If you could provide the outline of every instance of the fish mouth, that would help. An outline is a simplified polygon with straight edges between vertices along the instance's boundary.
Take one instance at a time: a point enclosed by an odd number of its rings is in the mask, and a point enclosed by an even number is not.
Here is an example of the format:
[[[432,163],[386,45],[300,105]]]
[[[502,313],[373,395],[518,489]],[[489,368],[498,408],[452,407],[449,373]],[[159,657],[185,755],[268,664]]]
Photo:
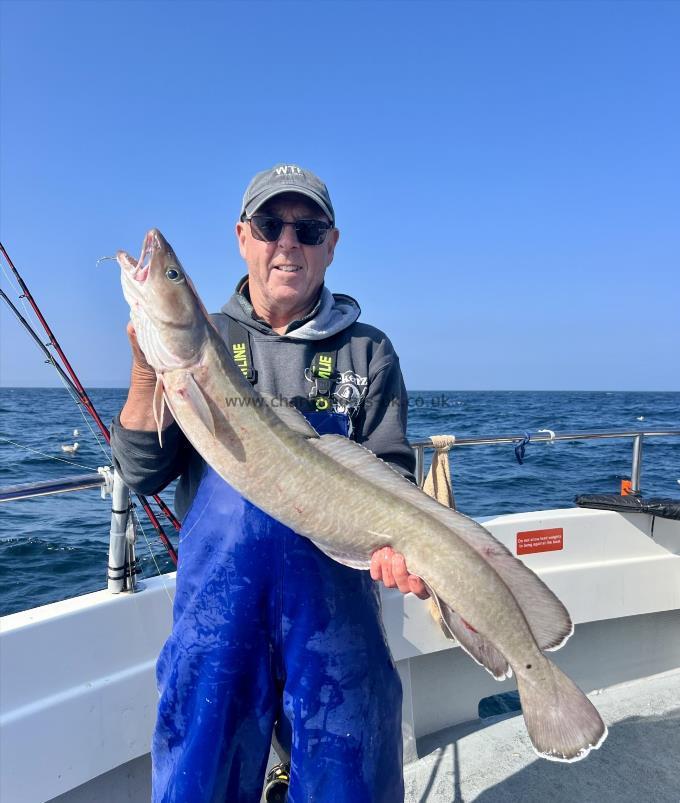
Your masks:
[[[141,254],[135,271],[132,277],[135,281],[143,284],[148,277],[154,255],[160,250],[160,243],[157,230],[153,229],[147,233],[144,241]]]
[[[140,257],[137,261],[125,251],[119,251],[116,258],[128,278],[142,285],[145,283],[148,278],[153,259],[156,254],[161,248],[161,244],[156,229],[152,229],[146,234],[143,245]]]

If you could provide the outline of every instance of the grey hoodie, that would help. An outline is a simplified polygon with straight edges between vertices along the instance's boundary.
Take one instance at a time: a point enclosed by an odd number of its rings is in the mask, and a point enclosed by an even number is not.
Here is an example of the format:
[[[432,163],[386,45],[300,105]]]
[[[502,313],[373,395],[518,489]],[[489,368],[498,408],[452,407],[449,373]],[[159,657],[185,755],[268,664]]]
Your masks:
[[[266,322],[257,318],[250,303],[246,276],[239,284],[236,291],[220,312],[210,316],[218,331],[229,344],[229,319],[238,322],[250,343],[255,374],[254,386],[258,391],[282,398],[304,411],[314,409],[310,396],[315,381],[310,371],[314,357],[321,352],[337,353],[334,378],[331,386],[329,400],[333,411],[347,414],[350,419],[351,437],[388,462],[411,481],[416,460],[405,436],[408,402],[398,358],[387,336],[376,328],[356,321],[361,313],[358,303],[349,296],[331,293],[324,285],[313,310],[305,318],[291,323],[284,334],[276,334]],[[180,520],[184,517],[195,495],[204,470],[204,463],[174,422],[164,433],[162,449],[155,432],[124,429],[116,416],[111,427],[111,443],[115,466],[132,491],[148,495],[157,493],[179,476],[175,494],[175,509]]]

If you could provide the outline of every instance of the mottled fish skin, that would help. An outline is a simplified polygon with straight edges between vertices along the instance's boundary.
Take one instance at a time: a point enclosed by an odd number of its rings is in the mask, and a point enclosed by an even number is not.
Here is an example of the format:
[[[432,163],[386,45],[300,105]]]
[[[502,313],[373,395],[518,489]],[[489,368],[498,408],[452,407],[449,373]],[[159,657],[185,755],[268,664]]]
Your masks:
[[[245,498],[301,535],[309,537],[331,557],[353,566],[368,568],[372,552],[386,545],[403,554],[410,571],[422,577],[439,600],[447,621],[463,647],[499,679],[509,674],[508,664],[516,674],[529,734],[539,755],[559,761],[576,761],[603,742],[607,730],[587,697],[544,656],[536,637],[545,649],[561,646],[573,629],[567,613],[549,589],[477,523],[436,503],[365,449],[338,436],[319,436],[295,409],[275,409],[244,378],[211,322],[187,275],[161,233],[152,229],[146,236],[139,262],[119,251],[123,287],[142,350],[162,382],[162,394],[178,424],[201,456]],[[516,599],[520,598],[527,613],[535,603],[547,612],[544,621],[526,621],[541,614],[526,614]],[[457,624],[461,616],[475,631],[471,631]]]

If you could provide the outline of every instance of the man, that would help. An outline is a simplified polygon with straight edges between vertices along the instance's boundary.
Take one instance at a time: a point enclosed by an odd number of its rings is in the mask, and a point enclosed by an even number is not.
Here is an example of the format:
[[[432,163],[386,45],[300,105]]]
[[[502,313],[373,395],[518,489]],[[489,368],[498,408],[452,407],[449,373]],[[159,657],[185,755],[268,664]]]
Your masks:
[[[133,490],[150,495],[179,476],[175,504],[182,521],[173,630],[158,661],[159,715],[152,746],[154,801],[257,803],[273,728],[291,757],[289,802],[397,803],[403,796],[401,761],[401,688],[383,634],[375,579],[426,598],[424,583],[408,573],[403,557],[386,548],[373,555],[370,575],[333,562],[305,538],[300,537],[247,502],[202,461],[166,412],[162,449],[155,436],[152,403],[155,377],[129,329],[134,361],[128,398],[111,431],[116,467]],[[405,436],[407,399],[397,357],[385,334],[356,320],[361,310],[351,297],[330,293],[323,283],[339,237],[328,189],[314,174],[295,165],[280,165],[257,174],[246,190],[236,231],[240,252],[249,269],[230,300],[212,320],[255,389],[298,407],[320,433],[340,433],[363,444],[411,480],[415,460]]]

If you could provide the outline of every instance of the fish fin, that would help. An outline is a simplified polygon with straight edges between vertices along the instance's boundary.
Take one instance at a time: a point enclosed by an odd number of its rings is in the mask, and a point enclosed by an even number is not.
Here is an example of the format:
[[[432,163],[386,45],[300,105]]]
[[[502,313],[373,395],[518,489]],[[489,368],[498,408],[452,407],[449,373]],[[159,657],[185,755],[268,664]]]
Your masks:
[[[450,529],[471,546],[493,567],[511,591],[521,609],[540,648],[544,650],[555,650],[562,646],[573,633],[573,625],[565,607],[545,583],[480,524],[465,516],[441,504],[412,484],[388,464],[381,460],[366,448],[341,436],[335,435],[324,435],[310,443],[355,473],[361,478],[409,501]]]
[[[311,425],[300,411],[284,399],[269,394],[261,393],[259,394],[273,413],[292,430],[306,438],[319,438],[317,431]]]
[[[531,669],[515,667],[523,715],[532,744],[539,755],[552,761],[573,762],[582,759],[593,749],[598,749],[607,736],[607,729],[596,708],[588,698],[561,670],[545,657],[541,657],[540,662]]]
[[[165,401],[162,376],[158,375],[154,392],[153,403],[153,412],[158,434],[159,444],[161,447],[163,446],[162,427],[164,415]]]
[[[443,601],[439,597],[433,589],[428,586],[428,590],[435,605],[438,610],[445,628],[449,631],[464,651],[468,653],[475,661],[483,667],[497,680],[501,681],[512,676],[512,670],[507,660],[493,644],[480,633],[469,626],[461,616]]]
[[[219,449],[217,454],[209,449],[210,439],[206,434],[219,441],[219,445],[229,452],[233,459],[241,463],[246,461],[246,454],[242,440],[224,413],[214,404],[214,415],[210,405],[209,396],[205,394],[191,371],[184,369],[175,369],[164,373],[164,383],[166,398],[166,403],[176,422],[187,438],[207,463],[211,464],[217,472],[224,476],[213,463],[219,456]]]
[[[321,551],[336,562],[354,569],[363,570],[370,570],[370,558],[368,561],[363,557],[330,549],[325,545],[313,539],[310,539]]]
[[[187,371],[182,373],[182,387],[177,389],[178,395],[182,396],[212,435],[215,436],[215,422],[208,403],[203,392],[191,373]]]

